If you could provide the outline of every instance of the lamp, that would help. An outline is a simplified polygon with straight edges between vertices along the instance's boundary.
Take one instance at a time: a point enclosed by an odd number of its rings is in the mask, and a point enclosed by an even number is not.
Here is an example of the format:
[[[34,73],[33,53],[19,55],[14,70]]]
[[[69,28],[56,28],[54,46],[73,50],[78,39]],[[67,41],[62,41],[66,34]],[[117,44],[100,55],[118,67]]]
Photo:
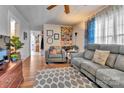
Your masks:
[[[75,46],[76,44],[77,36],[77,32],[75,32]]]
[[[77,37],[77,32],[75,32],[75,37]]]

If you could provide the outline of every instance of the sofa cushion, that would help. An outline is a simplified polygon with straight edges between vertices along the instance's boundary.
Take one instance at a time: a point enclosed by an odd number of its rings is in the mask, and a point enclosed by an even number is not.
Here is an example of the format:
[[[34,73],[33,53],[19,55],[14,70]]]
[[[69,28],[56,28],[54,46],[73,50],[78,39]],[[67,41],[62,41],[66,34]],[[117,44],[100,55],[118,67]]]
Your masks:
[[[74,58],[71,60],[71,64],[76,65],[74,66],[80,67],[81,65],[81,63],[85,62],[89,62],[89,60],[85,60],[84,58]]]
[[[124,55],[124,46],[121,46],[120,49],[119,53]]]
[[[107,50],[111,52],[112,53],[118,54],[119,53],[120,45],[111,44],[107,45],[109,44],[101,44],[99,49],[102,50]]]
[[[88,44],[87,47],[88,50],[91,50],[96,51],[94,50],[99,49],[99,44]]]
[[[94,52],[94,51],[89,50],[85,50],[83,57],[90,60],[93,58]]]
[[[66,59],[60,58],[49,58],[48,57],[47,62],[66,62]]]
[[[96,78],[100,80],[106,84],[112,87],[124,87],[124,72],[114,69],[98,69],[96,73]]]
[[[115,62],[118,55],[119,54],[113,54],[111,53],[108,58],[106,62],[106,65],[110,67],[114,67]]]
[[[94,62],[99,63],[97,64],[105,65],[107,59],[110,53],[110,51],[98,50],[96,50],[94,54],[93,61]]]
[[[81,52],[77,53],[71,53],[71,57],[72,59],[76,57],[77,59],[77,57],[82,58],[83,58],[84,52]]]
[[[95,63],[91,61],[89,62],[85,62],[81,63],[81,69],[83,69],[90,73],[91,74],[95,76],[96,75],[96,71],[101,68],[107,68],[109,67],[105,66]]]
[[[57,50],[56,49],[52,49],[54,50],[49,51],[49,54],[53,55],[57,54]]]
[[[49,54],[49,58],[63,58],[63,55],[61,54]]]
[[[124,71],[124,55],[119,55],[117,58],[117,59],[114,66],[116,69]]]

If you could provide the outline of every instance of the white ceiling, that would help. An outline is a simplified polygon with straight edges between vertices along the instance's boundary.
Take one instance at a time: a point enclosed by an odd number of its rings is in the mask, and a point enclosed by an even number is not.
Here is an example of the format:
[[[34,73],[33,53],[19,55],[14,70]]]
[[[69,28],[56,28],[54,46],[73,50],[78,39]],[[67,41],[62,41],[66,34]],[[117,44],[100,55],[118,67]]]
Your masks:
[[[80,22],[86,18],[91,14],[104,7],[105,6],[95,5],[70,5],[70,12],[69,14],[65,14],[64,11],[64,6],[60,5],[59,5],[54,8],[50,10],[45,9],[49,6],[45,5],[17,5],[15,6],[17,9],[29,23],[32,29],[36,29],[40,30],[43,24],[54,24],[69,25],[73,25]]]

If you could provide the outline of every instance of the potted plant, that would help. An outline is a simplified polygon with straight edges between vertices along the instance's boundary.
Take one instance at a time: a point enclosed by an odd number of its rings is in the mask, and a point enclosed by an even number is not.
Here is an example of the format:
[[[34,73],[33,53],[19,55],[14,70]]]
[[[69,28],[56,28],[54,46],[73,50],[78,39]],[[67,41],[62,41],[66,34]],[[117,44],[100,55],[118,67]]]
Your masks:
[[[74,45],[73,44],[72,49],[77,50],[80,48],[76,45]]]
[[[10,58],[12,61],[16,61],[20,59],[20,52],[18,50],[24,47],[21,47],[25,44],[21,42],[19,38],[20,37],[13,36],[10,40],[10,42],[5,45],[10,49]]]

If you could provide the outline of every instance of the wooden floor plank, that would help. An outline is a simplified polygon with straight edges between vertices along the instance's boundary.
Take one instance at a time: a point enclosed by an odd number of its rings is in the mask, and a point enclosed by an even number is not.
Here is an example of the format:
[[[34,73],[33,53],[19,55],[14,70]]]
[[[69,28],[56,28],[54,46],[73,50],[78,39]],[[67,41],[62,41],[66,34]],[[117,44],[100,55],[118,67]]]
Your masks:
[[[71,65],[67,63],[54,64],[56,63],[54,63],[46,64],[45,62],[45,58],[42,56],[38,55],[34,55],[26,59],[23,63],[23,72],[24,80],[20,86],[20,88],[32,88],[35,77],[37,71],[40,70],[48,68],[55,68],[58,67],[56,68],[61,67],[67,67]]]

